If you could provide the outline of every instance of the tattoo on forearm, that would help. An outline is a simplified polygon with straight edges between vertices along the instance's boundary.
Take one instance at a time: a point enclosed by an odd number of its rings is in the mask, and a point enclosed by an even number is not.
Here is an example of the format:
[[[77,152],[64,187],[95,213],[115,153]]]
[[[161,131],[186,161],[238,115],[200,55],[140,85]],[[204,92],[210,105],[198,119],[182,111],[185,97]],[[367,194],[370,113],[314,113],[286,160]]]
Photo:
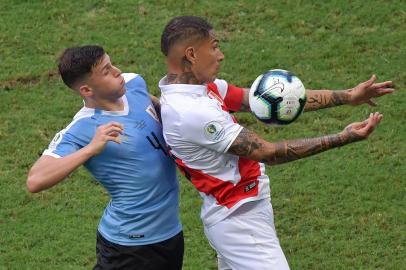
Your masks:
[[[308,111],[326,108],[347,104],[349,100],[349,92],[351,92],[346,90],[342,91],[331,91],[325,90],[317,91],[316,89],[315,93],[313,93],[309,94],[307,100],[305,108],[306,111]]]
[[[249,158],[272,165],[276,165],[296,160],[320,153],[330,149],[342,146],[354,142],[364,139],[352,130],[351,126],[344,131],[338,134],[324,136],[316,138],[311,138],[291,140],[283,141],[275,143],[268,143],[264,141],[257,135],[253,132],[244,128],[237,137],[229,149],[228,153]]]
[[[294,140],[275,143],[275,150],[274,155],[270,156],[269,158],[262,161],[271,165],[279,164],[288,162],[292,161],[316,154],[327,150],[333,148],[341,146],[347,143],[345,141],[341,136],[337,134],[338,135],[330,135],[317,138]]]
[[[333,90],[332,95],[329,106],[331,104],[333,105],[331,106],[336,106],[346,104],[348,100],[348,94],[344,91],[334,91]]]
[[[240,156],[248,156],[254,151],[261,148],[262,144],[259,140],[256,134],[247,129],[243,128],[243,129],[237,137],[228,151],[229,153]]]

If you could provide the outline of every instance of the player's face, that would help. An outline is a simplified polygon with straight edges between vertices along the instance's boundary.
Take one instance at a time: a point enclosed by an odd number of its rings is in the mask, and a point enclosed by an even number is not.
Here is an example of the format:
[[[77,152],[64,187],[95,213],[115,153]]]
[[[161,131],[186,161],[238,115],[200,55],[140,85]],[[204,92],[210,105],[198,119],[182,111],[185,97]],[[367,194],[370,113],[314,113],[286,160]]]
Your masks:
[[[194,74],[198,81],[206,83],[213,82],[216,78],[220,68],[220,62],[224,59],[224,55],[221,51],[219,47],[219,41],[216,36],[215,32],[212,29],[209,33],[209,37],[202,41],[195,51],[196,59],[192,66],[192,70]]]
[[[92,70],[88,83],[93,91],[93,95],[94,99],[98,99],[109,100],[114,101],[124,95],[125,91],[124,84],[125,83],[124,79],[121,75],[121,70],[111,64],[110,58],[106,53],[102,59]]]

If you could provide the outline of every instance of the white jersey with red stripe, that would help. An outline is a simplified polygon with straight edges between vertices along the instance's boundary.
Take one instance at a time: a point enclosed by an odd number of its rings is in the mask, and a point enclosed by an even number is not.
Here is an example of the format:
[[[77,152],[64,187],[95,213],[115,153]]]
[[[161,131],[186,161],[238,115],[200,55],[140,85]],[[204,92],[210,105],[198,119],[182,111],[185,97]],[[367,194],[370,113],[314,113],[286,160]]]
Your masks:
[[[269,179],[265,172],[264,164],[241,157],[226,153],[242,129],[230,112],[239,110],[241,106],[243,97],[243,89],[230,85],[226,81],[217,79],[212,83],[205,85],[177,84],[167,84],[165,76],[159,83],[161,91],[161,112],[164,137],[180,169],[196,188],[204,200],[201,211],[201,217],[205,226],[211,226],[222,220],[246,202],[259,200],[270,197]]]

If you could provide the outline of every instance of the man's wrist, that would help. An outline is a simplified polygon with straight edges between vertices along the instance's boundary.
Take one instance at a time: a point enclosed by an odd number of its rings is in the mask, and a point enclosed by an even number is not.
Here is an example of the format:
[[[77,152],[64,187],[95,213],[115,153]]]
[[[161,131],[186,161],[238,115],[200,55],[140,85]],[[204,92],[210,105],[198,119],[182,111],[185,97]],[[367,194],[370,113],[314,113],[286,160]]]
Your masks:
[[[90,158],[98,154],[100,152],[90,144],[88,145],[87,145],[81,149],[82,151],[82,153],[85,157]]]

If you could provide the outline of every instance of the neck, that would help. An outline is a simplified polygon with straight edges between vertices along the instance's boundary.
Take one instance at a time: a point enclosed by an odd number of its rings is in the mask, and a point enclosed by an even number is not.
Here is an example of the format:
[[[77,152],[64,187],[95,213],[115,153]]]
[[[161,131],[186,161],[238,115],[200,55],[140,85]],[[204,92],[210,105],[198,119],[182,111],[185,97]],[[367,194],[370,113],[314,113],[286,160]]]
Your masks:
[[[189,66],[181,63],[180,65],[176,65],[169,63],[168,62],[167,83],[170,84],[192,84],[199,85],[205,83],[203,82],[198,80],[193,72]]]
[[[91,108],[96,108],[101,109],[105,111],[120,111],[124,110],[124,103],[121,97],[118,99],[113,101],[107,100],[100,100],[96,101],[92,99],[86,99],[84,100],[85,104],[86,107]]]

